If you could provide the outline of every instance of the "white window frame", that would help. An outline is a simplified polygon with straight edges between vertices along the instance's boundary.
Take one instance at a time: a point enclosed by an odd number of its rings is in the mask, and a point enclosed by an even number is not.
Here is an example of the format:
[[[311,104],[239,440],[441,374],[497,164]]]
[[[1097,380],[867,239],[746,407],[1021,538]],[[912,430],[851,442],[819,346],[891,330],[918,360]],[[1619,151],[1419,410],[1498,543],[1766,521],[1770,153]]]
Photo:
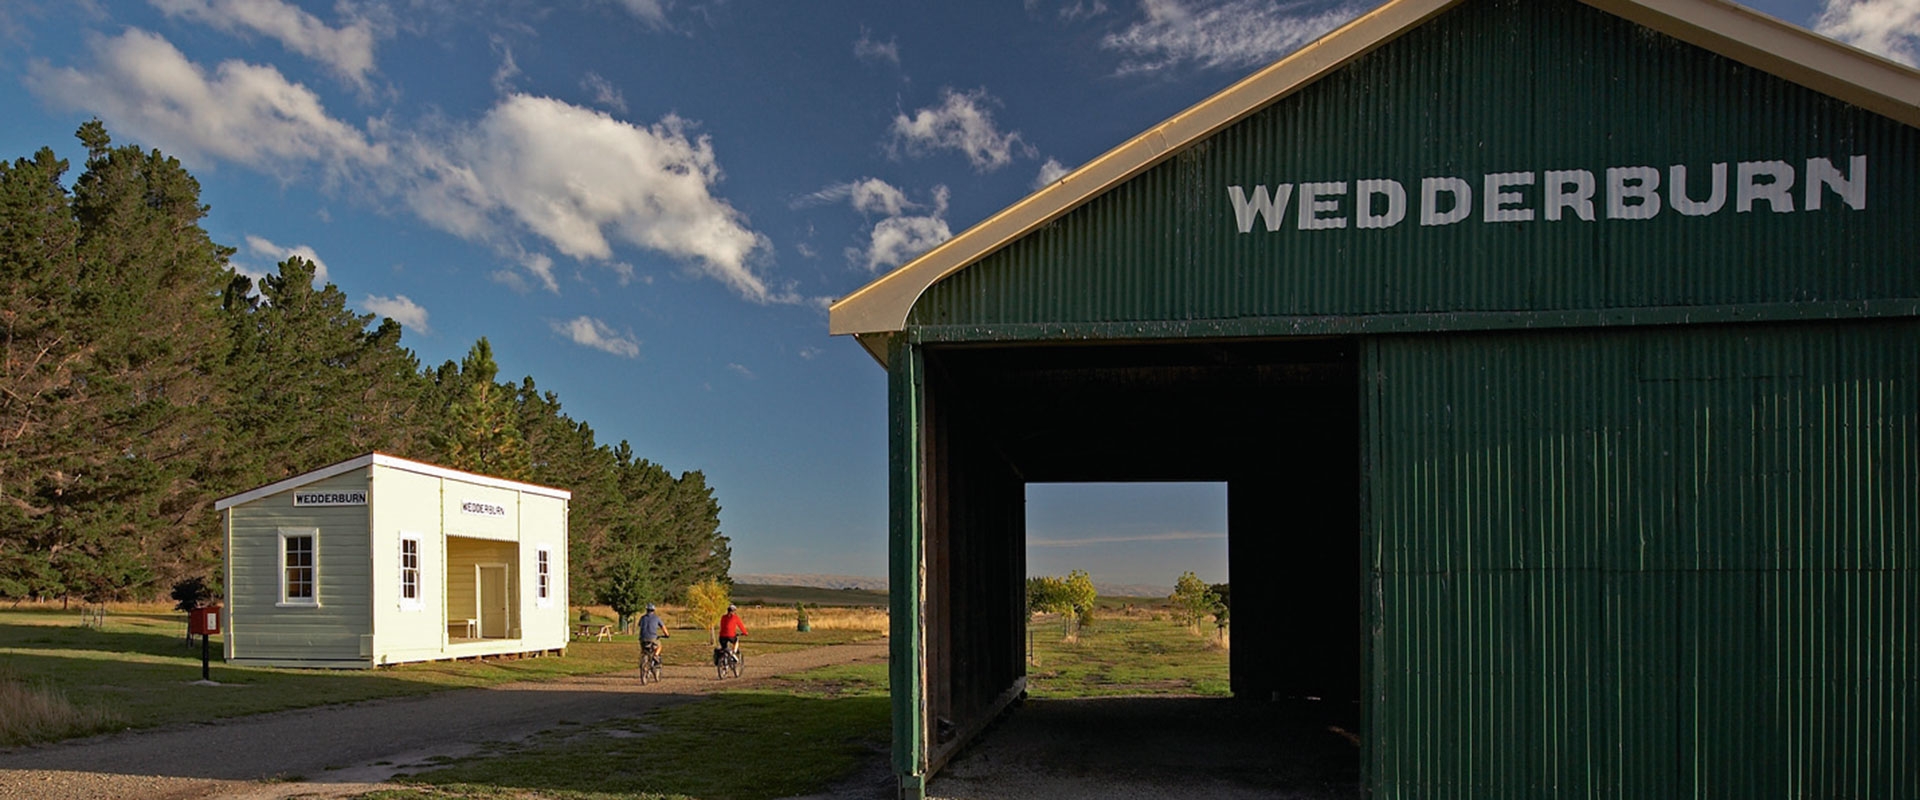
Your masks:
[[[422,537],[417,534],[407,533],[400,536],[398,546],[399,585],[397,590],[399,609],[403,611],[422,611],[425,607],[424,598],[425,590],[423,562]],[[411,568],[414,592],[414,597],[408,598],[406,594],[409,569],[407,547],[407,543],[412,543],[414,563]]]
[[[319,607],[320,585],[319,533],[317,528],[281,528],[278,532],[278,559],[276,567],[279,577],[279,596],[278,607]],[[291,566],[287,562],[289,540],[307,538],[309,550],[308,579],[307,583],[309,595],[305,597],[293,597],[289,595]]]
[[[553,582],[551,549],[543,546],[536,549],[536,607],[551,607],[553,603],[552,596],[552,588]]]

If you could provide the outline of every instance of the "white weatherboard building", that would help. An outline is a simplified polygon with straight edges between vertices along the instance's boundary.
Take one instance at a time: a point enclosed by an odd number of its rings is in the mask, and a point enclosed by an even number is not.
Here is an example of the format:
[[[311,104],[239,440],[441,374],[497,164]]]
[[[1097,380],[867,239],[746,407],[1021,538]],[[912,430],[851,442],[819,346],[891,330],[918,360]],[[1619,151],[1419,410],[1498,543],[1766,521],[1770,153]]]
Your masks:
[[[217,501],[226,535],[225,658],[230,662],[271,666],[361,668],[414,661],[563,651],[568,642],[568,491],[467,473],[374,452]]]

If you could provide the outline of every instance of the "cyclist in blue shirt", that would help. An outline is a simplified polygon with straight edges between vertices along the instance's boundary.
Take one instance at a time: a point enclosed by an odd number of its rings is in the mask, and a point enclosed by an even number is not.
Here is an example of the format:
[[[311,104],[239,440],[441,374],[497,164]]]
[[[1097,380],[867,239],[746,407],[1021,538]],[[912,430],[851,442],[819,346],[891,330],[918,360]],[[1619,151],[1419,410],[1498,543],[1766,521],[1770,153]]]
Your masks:
[[[658,655],[663,653],[661,639],[670,637],[666,624],[657,613],[655,605],[649,602],[645,609],[645,613],[638,621],[639,637],[643,655],[650,652]]]

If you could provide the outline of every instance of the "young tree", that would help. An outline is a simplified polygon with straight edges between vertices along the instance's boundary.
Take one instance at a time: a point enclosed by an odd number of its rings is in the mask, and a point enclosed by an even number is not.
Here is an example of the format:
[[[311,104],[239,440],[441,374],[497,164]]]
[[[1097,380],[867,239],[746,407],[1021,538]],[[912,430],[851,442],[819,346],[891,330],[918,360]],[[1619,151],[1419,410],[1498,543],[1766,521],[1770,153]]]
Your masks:
[[[648,601],[655,599],[656,591],[651,571],[645,562],[636,557],[630,557],[619,562],[610,572],[601,592],[601,601],[609,605],[618,615],[619,630],[626,630],[632,618],[640,612]]]
[[[1027,605],[1030,613],[1065,613],[1071,610],[1072,604],[1068,596],[1064,579],[1052,576],[1037,576],[1028,578],[1026,591]]]
[[[1067,596],[1067,600],[1073,610],[1079,611],[1092,609],[1097,598],[1097,591],[1087,572],[1080,570],[1072,570],[1064,582]]]
[[[1183,573],[1176,581],[1174,592],[1170,599],[1185,623],[1191,630],[1198,632],[1201,619],[1219,607],[1219,600],[1212,590],[1192,572],[1188,571]]]
[[[169,596],[175,601],[174,610],[188,612],[206,605],[210,601],[216,599],[218,595],[217,589],[209,585],[204,576],[195,576],[174,583]]]
[[[710,636],[710,644],[717,644],[717,626],[731,601],[728,587],[717,579],[709,579],[692,585],[687,589],[687,603],[688,613],[694,623],[708,629]]]
[[[1063,615],[1065,628],[1064,636],[1071,640],[1077,633],[1077,625],[1090,620],[1097,593],[1087,572],[1074,569],[1067,577],[1045,576],[1029,577],[1027,585],[1027,598],[1029,610],[1045,613],[1057,613]]]

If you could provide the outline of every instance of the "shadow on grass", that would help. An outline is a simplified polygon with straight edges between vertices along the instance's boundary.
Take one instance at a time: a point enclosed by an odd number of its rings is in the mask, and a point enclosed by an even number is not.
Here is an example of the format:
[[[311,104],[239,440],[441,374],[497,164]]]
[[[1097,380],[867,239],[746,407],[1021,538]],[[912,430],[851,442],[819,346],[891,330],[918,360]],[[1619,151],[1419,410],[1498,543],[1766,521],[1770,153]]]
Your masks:
[[[240,715],[416,694],[445,688],[367,671],[286,671],[228,667],[215,656],[210,673],[219,686],[193,685],[202,676],[198,647],[189,654],[176,644],[165,655],[101,651],[99,656],[29,652],[0,652],[0,674],[34,686],[46,686],[58,690],[77,707],[108,707],[117,713],[126,727],[141,728],[173,723],[202,722]]]
[[[73,707],[111,709],[123,727],[144,728],[173,723],[202,722],[241,715],[429,693],[458,688],[489,686],[519,680],[542,680],[631,670],[636,645],[610,642],[575,642],[565,658],[498,659],[412,663],[372,670],[291,669],[230,665],[221,660],[222,637],[213,637],[210,676],[220,687],[190,685],[201,678],[201,646],[185,644],[184,614],[112,614],[104,629],[80,627],[75,614],[0,611],[0,679],[58,691]],[[0,740],[11,744],[17,739],[0,732]],[[84,735],[89,730],[75,730],[67,735]]]
[[[180,615],[176,625],[170,625],[168,620],[153,619],[130,626],[115,624],[105,630],[69,625],[0,623],[0,647],[25,650],[77,650],[116,653],[136,653],[158,656],[190,656],[198,662],[200,649],[197,637],[190,646],[185,639],[185,615]],[[215,635],[213,642],[215,658],[219,657],[222,639]]]
[[[405,781],[462,792],[512,790],[613,795],[686,795],[709,800],[751,800],[824,792],[875,763],[885,764],[890,706],[885,695],[827,698],[764,692],[735,692],[698,702],[662,709],[638,718],[608,721],[579,730],[550,733],[466,759],[448,767],[412,776]]]

